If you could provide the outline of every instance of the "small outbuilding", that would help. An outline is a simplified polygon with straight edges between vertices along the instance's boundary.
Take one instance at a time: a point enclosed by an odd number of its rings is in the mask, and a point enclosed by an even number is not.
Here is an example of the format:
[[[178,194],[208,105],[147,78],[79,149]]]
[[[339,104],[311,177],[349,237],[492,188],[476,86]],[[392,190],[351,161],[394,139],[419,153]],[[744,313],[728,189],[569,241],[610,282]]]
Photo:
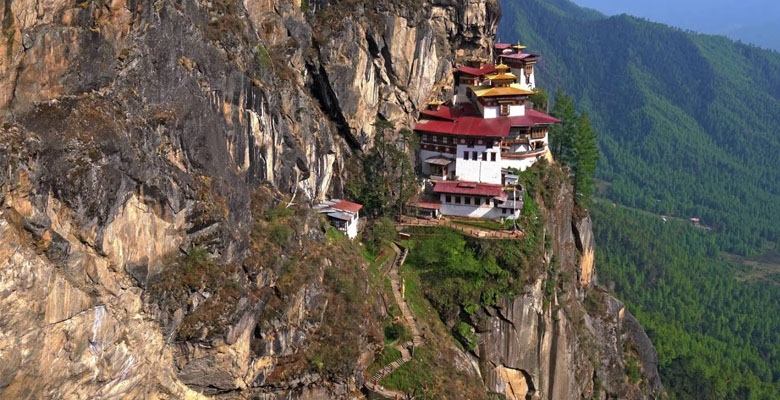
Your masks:
[[[351,239],[357,238],[359,219],[359,212],[363,206],[359,204],[339,199],[332,199],[319,204],[314,207],[314,210],[326,215],[331,224],[346,235]]]

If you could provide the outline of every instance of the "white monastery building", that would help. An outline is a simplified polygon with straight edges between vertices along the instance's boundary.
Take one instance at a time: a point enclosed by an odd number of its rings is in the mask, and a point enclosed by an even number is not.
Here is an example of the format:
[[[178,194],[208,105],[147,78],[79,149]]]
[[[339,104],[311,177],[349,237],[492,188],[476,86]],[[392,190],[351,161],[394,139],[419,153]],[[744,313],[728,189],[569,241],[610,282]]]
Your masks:
[[[485,59],[472,59],[464,66],[458,66],[455,71],[455,89],[451,107],[439,102],[432,103],[422,112],[415,130],[420,136],[420,159],[423,173],[433,182],[433,194],[437,203],[425,202],[427,209],[434,203],[442,215],[497,219],[502,218],[517,218],[522,208],[522,195],[518,195],[516,170],[523,171],[541,158],[550,156],[548,148],[548,132],[551,125],[560,121],[546,114],[527,107],[526,99],[534,93],[535,84],[533,68],[539,56],[522,52],[526,46],[498,43],[495,47],[498,65],[487,64]]]

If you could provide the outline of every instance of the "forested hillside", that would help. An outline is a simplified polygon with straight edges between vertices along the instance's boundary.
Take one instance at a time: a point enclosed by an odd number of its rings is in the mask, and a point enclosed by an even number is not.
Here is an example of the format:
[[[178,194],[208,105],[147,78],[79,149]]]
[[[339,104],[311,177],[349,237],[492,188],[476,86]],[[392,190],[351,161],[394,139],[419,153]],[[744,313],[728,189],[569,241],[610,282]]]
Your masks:
[[[563,0],[504,0],[499,37],[503,42],[520,40],[543,55],[537,69],[537,81],[550,95],[560,88],[571,95],[577,107],[587,111],[597,131],[601,154],[597,174],[600,198],[593,206],[599,280],[617,294],[639,318],[658,348],[660,373],[672,399],[724,399],[780,398],[780,336],[780,261],[765,256],[760,264],[747,257],[777,253],[780,223],[780,55],[718,37],[698,35],[628,16],[606,17]],[[698,216],[706,229],[692,226],[686,219]]]
[[[718,232],[719,243],[736,253],[750,253],[762,247],[765,241],[777,242],[780,231],[780,153],[780,100],[780,54],[734,43],[726,38],[691,34],[665,26],[625,16],[605,18],[566,1],[507,0],[502,2],[503,14],[499,35],[502,41],[521,40],[542,54],[537,81],[550,93],[559,88],[571,94],[579,105],[588,110],[600,135],[602,154],[597,177],[606,182],[604,195],[619,203],[668,215],[699,218]]]
[[[600,281],[613,289],[642,323],[658,350],[659,367],[666,390],[676,399],[704,400],[709,399],[774,399],[780,397],[780,346],[780,286],[780,273],[755,279],[745,279],[748,272],[726,261],[721,256],[714,236],[683,221],[664,222],[661,218],[598,200],[593,206],[594,230],[597,240],[596,260]]]

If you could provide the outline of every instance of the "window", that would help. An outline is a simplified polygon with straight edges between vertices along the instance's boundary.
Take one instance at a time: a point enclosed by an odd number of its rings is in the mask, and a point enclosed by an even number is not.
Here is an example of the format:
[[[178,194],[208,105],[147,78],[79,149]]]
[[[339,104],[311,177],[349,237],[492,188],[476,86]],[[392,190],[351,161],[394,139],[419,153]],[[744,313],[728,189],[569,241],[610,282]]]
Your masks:
[[[473,161],[477,161],[478,159],[478,152],[474,151],[473,153],[472,151],[472,159]]]
[[[471,152],[465,151],[464,152],[463,159],[466,160],[470,159],[469,158],[469,153]]]
[[[437,136],[432,136],[433,142],[438,142],[439,137]]]
[[[468,142],[468,147],[474,147],[474,141],[473,139],[469,139]]]
[[[456,196],[455,199],[455,203],[457,204],[461,204],[461,198],[460,196]]]
[[[483,152],[482,155],[482,161],[487,161],[487,152]]]
[[[471,198],[469,197],[464,197],[464,204],[470,205],[471,203]]]
[[[496,153],[491,153],[491,161],[494,161],[495,163],[496,159]]]
[[[473,200],[475,200],[475,203],[474,204],[478,206],[481,205],[481,198],[477,197]]]
[[[422,136],[422,140],[425,141],[429,140],[428,139],[428,136],[424,134]]]
[[[482,141],[481,139],[477,141],[477,144],[482,145],[483,143],[483,139]]]
[[[507,209],[506,208],[502,208],[502,214],[506,214],[507,213]]]
[[[448,136],[447,138],[446,136],[442,138],[442,142],[446,144],[448,143]]]
[[[501,104],[500,107],[500,114],[501,116],[505,116],[509,115],[509,105],[507,104]]]
[[[447,203],[451,203],[452,201],[452,199],[450,195],[446,195],[446,201]]]

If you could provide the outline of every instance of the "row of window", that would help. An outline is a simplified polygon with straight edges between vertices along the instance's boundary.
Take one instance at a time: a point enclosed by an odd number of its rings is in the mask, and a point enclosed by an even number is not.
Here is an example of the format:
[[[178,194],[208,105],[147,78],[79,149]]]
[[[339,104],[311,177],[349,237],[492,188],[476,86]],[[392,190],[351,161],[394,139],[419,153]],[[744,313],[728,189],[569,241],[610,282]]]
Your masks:
[[[476,161],[479,159],[479,152],[475,151],[472,152],[468,151],[464,151],[463,156],[463,160],[469,160],[471,157],[471,160]],[[493,152],[490,153],[486,152],[482,152],[481,157],[482,161],[488,161],[488,153],[491,161],[495,162],[497,153]]]
[[[425,142],[430,141],[434,143],[439,143],[440,140],[444,144],[449,144],[450,142],[453,144],[457,144],[458,140],[454,138],[450,138],[446,136],[440,136],[424,134],[422,136],[422,141]],[[494,147],[495,141],[491,139],[486,140],[480,139],[464,139],[460,139],[460,144],[465,144],[469,147],[474,147],[475,144],[480,145],[485,145],[488,147]]]
[[[438,137],[440,136],[432,135],[428,136],[430,135],[423,134],[422,136],[422,140],[427,142],[430,136],[430,140],[434,143],[438,143],[441,140],[442,143],[447,144],[450,142],[450,138],[446,136]],[[453,137],[452,142],[454,144],[456,144],[456,141]]]
[[[463,196],[445,195],[445,202],[453,204],[476,205],[474,206],[489,205],[490,203],[490,199],[481,197]],[[511,210],[506,208],[501,208],[502,214],[506,214],[511,213]],[[493,206],[498,208],[498,201],[493,199]]]
[[[445,195],[445,202],[448,203],[457,204],[474,205],[478,206],[483,205],[489,205],[490,199],[487,198],[468,196]],[[494,199],[494,206],[496,207],[498,206],[498,202]]]

